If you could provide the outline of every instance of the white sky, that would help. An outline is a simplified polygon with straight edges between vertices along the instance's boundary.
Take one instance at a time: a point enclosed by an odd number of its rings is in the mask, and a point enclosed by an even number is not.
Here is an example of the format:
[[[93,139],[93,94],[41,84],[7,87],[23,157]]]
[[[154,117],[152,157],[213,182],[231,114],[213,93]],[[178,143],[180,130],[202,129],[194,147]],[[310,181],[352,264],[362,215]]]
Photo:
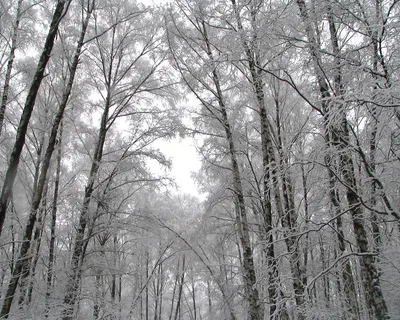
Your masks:
[[[173,178],[178,186],[178,192],[185,193],[195,196],[202,200],[205,198],[205,194],[201,194],[198,190],[195,181],[191,177],[193,172],[198,172],[201,166],[199,155],[197,152],[192,138],[176,138],[170,141],[166,141],[164,140],[156,142],[156,148],[160,149],[165,156],[172,161],[172,168],[168,175]],[[172,0],[137,0],[147,5],[158,5],[170,2]],[[156,163],[150,163],[150,169],[156,172],[161,170]]]
[[[191,176],[193,172],[197,172],[200,168],[201,164],[199,156],[197,152],[192,138],[176,138],[170,141],[160,141],[156,143],[156,147],[168,158],[172,160],[172,168],[169,174],[173,178],[174,178],[179,188],[178,192],[187,193],[202,199],[204,196],[198,190],[195,182]],[[151,168],[156,171],[157,171],[157,168]]]

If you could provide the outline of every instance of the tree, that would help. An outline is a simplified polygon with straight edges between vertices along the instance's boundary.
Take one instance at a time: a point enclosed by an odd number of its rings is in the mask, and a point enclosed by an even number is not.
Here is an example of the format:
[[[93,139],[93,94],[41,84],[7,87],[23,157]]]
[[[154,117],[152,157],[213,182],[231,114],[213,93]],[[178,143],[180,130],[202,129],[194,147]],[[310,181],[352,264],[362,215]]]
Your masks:
[[[82,268],[88,241],[91,237],[94,224],[98,218],[98,214],[93,214],[91,206],[95,191],[103,184],[107,185],[115,178],[111,175],[101,182],[101,169],[106,147],[113,147],[107,145],[107,138],[119,119],[124,118],[138,126],[132,128],[131,142],[128,143],[128,147],[123,153],[121,159],[135,155],[135,151],[129,149],[136,147],[139,154],[157,159],[156,153],[147,152],[146,147],[156,139],[173,135],[175,131],[175,118],[172,112],[161,111],[151,105],[149,108],[136,106],[137,101],[151,96],[166,94],[168,85],[167,78],[162,76],[164,59],[161,46],[160,33],[158,26],[151,27],[146,30],[144,25],[151,16],[145,9],[127,4],[125,8],[119,2],[110,2],[105,7],[104,16],[96,15],[94,25],[95,34],[103,34],[103,37],[97,37],[93,46],[88,51],[88,59],[97,67],[93,70],[92,77],[94,87],[100,97],[101,109],[101,117],[94,149],[91,158],[91,164],[85,187],[82,205],[71,259],[69,279],[64,299],[63,319],[70,319],[74,313],[74,307],[78,297]],[[135,28],[141,28],[145,35],[135,33]],[[166,121],[162,121],[162,117],[166,117]]]
[[[5,316],[9,314],[16,288],[21,274],[25,277],[29,276],[30,260],[27,256],[31,243],[31,239],[35,224],[38,210],[42,197],[43,191],[45,187],[48,169],[49,169],[51,157],[56,143],[59,126],[71,92],[78,63],[91,13],[95,3],[88,3],[87,12],[85,19],[82,23],[82,28],[81,33],[71,67],[68,83],[66,88],[55,119],[53,125],[48,144],[41,168],[40,174],[37,182],[34,186],[30,215],[28,221],[25,231],[24,239],[13,275],[8,288],[7,293],[1,314],[1,316]]]
[[[200,7],[196,13],[194,18],[190,17],[191,12],[186,13],[184,8],[189,4],[186,3],[178,4],[194,28],[203,42],[200,46],[200,50],[193,53],[198,55],[203,54],[204,65],[201,67],[205,69],[207,64],[210,64],[210,70],[207,75],[212,79],[212,87],[208,85],[204,79],[198,77],[195,70],[190,70],[190,65],[186,64],[182,57],[178,57],[173,53],[176,64],[185,82],[191,91],[200,101],[211,117],[214,117],[217,122],[221,125],[224,131],[230,157],[230,164],[232,172],[234,194],[237,214],[236,219],[238,236],[240,240],[242,250],[243,258],[244,281],[246,290],[246,298],[249,304],[249,313],[250,319],[261,319],[262,315],[260,306],[258,290],[256,287],[256,277],[250,238],[249,226],[244,195],[234,139],[227,112],[226,101],[222,89],[218,66],[212,50],[213,45],[210,41],[206,25],[209,24],[205,21],[204,13]],[[203,98],[191,83],[193,80],[197,81],[201,86],[211,93],[216,102],[215,104]],[[192,40],[184,35],[180,29],[177,29],[176,33],[183,43],[189,43],[188,48],[193,48]],[[173,19],[174,27],[177,28],[177,24]],[[173,45],[169,45],[172,51]],[[204,53],[200,52],[201,49]]]
[[[319,91],[321,96],[322,106],[321,111],[324,118],[325,131],[325,135],[328,146],[334,146],[339,154],[339,169],[343,178],[343,182],[346,187],[346,196],[353,222],[353,226],[356,240],[361,254],[361,264],[363,283],[364,288],[370,310],[371,315],[381,319],[389,318],[386,304],[381,289],[379,281],[379,273],[369,250],[366,227],[362,218],[363,210],[359,201],[358,190],[356,181],[354,165],[349,148],[350,144],[349,127],[345,110],[341,101],[331,100],[335,96],[342,96],[345,88],[342,82],[341,71],[340,51],[338,43],[336,27],[330,12],[328,11],[329,27],[332,44],[332,48],[335,60],[334,89],[334,93],[332,94],[325,76],[325,72],[322,68],[322,60],[319,51],[319,46],[309,16],[308,10],[304,1],[298,0],[297,3],[303,23],[305,27],[307,39],[309,44],[309,51],[312,58],[315,75],[317,79]],[[339,120],[335,119],[334,111],[338,113],[337,116]],[[354,298],[354,292],[352,295],[349,300]],[[354,307],[351,307],[351,311],[354,311]]]
[[[22,4],[23,0],[19,0],[17,3],[15,19],[13,24],[13,28],[10,47],[7,65],[2,92],[1,102],[0,107],[0,135],[2,131],[5,114],[6,106],[8,101],[8,97],[11,79],[11,73],[12,73],[15,56],[15,52],[17,48],[17,43],[19,30],[19,26],[21,21],[22,15]]]
[[[49,30],[40,59],[39,60],[34,78],[31,84],[26,100],[23,112],[19,124],[16,138],[3,185],[0,202],[0,235],[2,230],[15,179],[19,163],[21,153],[24,145],[26,133],[30,118],[34,107],[37,94],[42,80],[44,76],[45,69],[50,57],[59,25],[68,8],[67,1],[61,0],[57,2],[52,19]],[[7,313],[1,313],[2,317]]]
[[[44,54],[39,42],[46,37],[48,23],[56,13],[42,2],[4,0],[0,5],[1,88],[9,78],[7,105],[0,155],[4,164],[0,169],[1,182],[11,181],[8,160],[19,158],[1,234],[0,257],[0,297],[3,302],[1,318],[73,318],[162,320],[267,318],[272,320],[397,318],[400,220],[398,194],[400,147],[398,94],[399,0],[294,1],[235,0],[224,2],[181,0],[158,7],[117,0],[64,2],[56,37],[29,115],[19,156],[9,157],[31,89],[30,80],[37,72],[34,60]],[[200,199],[178,192],[168,171],[174,163],[159,151],[160,145],[179,134],[187,140],[192,137],[202,163],[200,170],[192,175],[202,192]]]

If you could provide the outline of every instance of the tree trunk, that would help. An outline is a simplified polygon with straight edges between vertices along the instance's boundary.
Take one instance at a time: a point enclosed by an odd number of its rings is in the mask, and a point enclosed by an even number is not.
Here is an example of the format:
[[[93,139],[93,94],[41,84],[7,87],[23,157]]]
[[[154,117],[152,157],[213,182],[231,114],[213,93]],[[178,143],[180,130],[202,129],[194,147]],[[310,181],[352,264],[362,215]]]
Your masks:
[[[193,270],[192,268],[192,297],[193,311],[194,309],[193,315],[193,319],[196,320],[197,320],[197,308],[196,299],[195,284]]]
[[[74,307],[76,302],[79,289],[79,281],[81,270],[81,262],[83,258],[84,249],[88,239],[85,239],[85,235],[90,216],[89,208],[91,201],[95,182],[100,166],[103,154],[103,150],[107,132],[107,125],[108,115],[111,104],[110,90],[108,91],[105,105],[101,120],[98,137],[92,161],[91,168],[85,190],[83,203],[80,215],[80,217],[70,265],[71,269],[64,299],[65,307],[63,311],[63,320],[68,320],[73,318]]]
[[[181,309],[182,299],[183,289],[185,278],[185,255],[183,255],[182,260],[182,267],[180,277],[178,283],[178,291],[177,304],[176,306],[174,320],[177,320],[181,317],[179,317]]]
[[[264,187],[264,205],[266,226],[267,232],[271,232],[272,228],[272,209],[269,190],[272,190],[278,215],[282,220],[282,224],[288,234],[285,238],[288,249],[290,253],[290,261],[291,271],[293,275],[293,283],[295,294],[296,303],[298,308],[304,304],[304,288],[301,281],[301,270],[298,250],[295,237],[289,234],[293,232],[296,226],[295,210],[286,208],[287,212],[283,212],[284,208],[282,204],[277,173],[277,161],[273,145],[272,135],[267,114],[262,73],[260,66],[259,54],[255,48],[256,44],[251,45],[246,38],[240,15],[235,0],[231,0],[236,20],[247,59],[251,80],[258,105],[260,120],[262,152],[263,158],[264,177],[263,181]],[[276,267],[272,261],[273,257],[267,257],[271,264],[268,269],[272,271],[270,278],[277,272],[273,271]],[[252,7],[251,12],[253,23],[256,19],[257,9]],[[270,292],[270,296],[277,297],[277,288],[271,287]],[[271,248],[267,251],[272,255],[272,235],[269,235],[271,243],[269,245]],[[275,311],[276,307],[271,307],[270,312],[272,315]],[[300,311],[299,316],[300,320],[304,318]],[[287,197],[292,197],[288,193]]]
[[[60,122],[58,150],[56,164],[56,173],[54,185],[53,202],[52,200],[51,211],[50,236],[49,250],[48,267],[46,281],[46,289],[45,312],[45,317],[48,318],[51,307],[50,304],[51,293],[53,285],[53,281],[55,254],[56,227],[59,190],[61,169],[62,148],[63,126],[63,121]]]
[[[158,316],[158,320],[162,320],[162,316],[163,296],[163,291],[164,285],[163,283],[164,279],[163,272],[162,263],[160,263],[159,268],[160,272],[159,291],[159,301]]]
[[[363,286],[366,297],[368,307],[371,315],[377,319],[390,319],[385,299],[384,299],[380,283],[380,274],[375,264],[375,259],[369,249],[367,233],[364,223],[363,211],[356,192],[357,188],[355,178],[354,168],[352,160],[346,152],[341,156],[343,175],[344,181],[347,187],[346,190],[346,195],[350,211],[353,221],[353,226],[357,243],[361,254],[361,275],[363,282]]]
[[[297,230],[297,215],[294,200],[294,193],[291,176],[289,159],[285,154],[283,142],[283,138],[281,132],[283,128],[280,117],[281,107],[280,102],[279,89],[275,88],[274,96],[276,113],[276,132],[279,165],[277,169],[275,156],[272,157],[273,161],[271,165],[272,185],[274,185],[274,198],[278,214],[281,219],[281,223],[284,229],[286,245],[290,254],[290,259],[291,271],[293,275],[293,283],[296,303],[299,308],[304,304],[305,283],[307,282],[306,272],[301,265],[300,253],[297,243],[297,237],[295,234]],[[279,175],[282,187],[283,203],[281,204],[281,197],[278,186],[279,185],[278,172],[279,168]],[[303,317],[302,310],[298,310],[300,319]],[[282,213],[282,207],[284,210]]]
[[[100,313],[101,295],[101,273],[97,272],[95,276],[95,296],[93,310],[93,318],[97,320],[98,318],[99,320]]]
[[[310,22],[306,5],[304,0],[296,0],[299,8],[301,17],[305,27],[309,43],[309,49],[314,65],[314,70],[318,83],[323,106],[322,110],[324,118],[327,144],[336,145],[339,155],[339,166],[346,190],[346,196],[349,208],[349,212],[352,218],[354,233],[361,257],[361,274],[368,307],[372,316],[377,319],[389,319],[387,307],[380,285],[380,280],[379,273],[375,264],[374,259],[369,250],[367,232],[364,223],[363,214],[363,210],[357,194],[357,186],[355,176],[354,166],[351,154],[349,131],[345,111],[342,105],[339,103],[334,104],[332,100],[328,85],[324,77],[320,55],[318,48]],[[336,69],[335,79],[336,92],[342,92],[341,76],[340,69]],[[335,36],[336,32],[331,23],[330,28],[332,44],[335,51],[338,48],[336,43]],[[333,111],[338,112],[339,124],[332,116]],[[339,59],[339,52],[336,52],[336,58]]]
[[[32,296],[36,271],[37,263],[39,259],[40,255],[40,250],[44,225],[47,213],[47,202],[46,200],[48,188],[48,180],[46,180],[46,184],[44,192],[44,196],[42,199],[42,203],[40,211],[36,229],[33,239],[34,245],[32,249],[33,260],[31,264],[31,272],[30,270],[31,275],[28,288],[27,299],[28,306],[32,301]]]
[[[208,309],[208,317],[211,318],[212,314],[212,304],[211,289],[211,285],[209,280],[208,279],[206,283],[207,285],[207,293]]]
[[[371,121],[370,119],[371,132],[369,142],[369,163],[368,163],[370,175],[375,176],[376,172],[376,147],[377,145],[376,138],[378,130],[378,115],[377,108],[372,104],[370,113]],[[371,179],[370,186],[370,205],[372,209],[371,212],[371,223],[373,232],[374,246],[375,251],[379,252],[381,245],[381,239],[379,227],[377,214],[374,210],[377,203],[377,183],[376,179]],[[375,30],[371,30],[371,38],[373,50],[373,69],[374,73],[378,74],[379,56],[380,56],[379,52],[378,35],[379,22],[381,14],[381,8],[378,0],[375,1],[375,21],[376,25]],[[386,82],[390,83],[387,73],[385,72],[386,76]],[[376,91],[379,87],[378,81],[374,87]],[[375,80],[377,80],[375,74],[374,76]]]
[[[228,145],[233,178],[233,188],[235,200],[235,205],[237,204],[238,210],[236,210],[237,231],[243,251],[243,261],[241,262],[243,269],[243,276],[246,295],[246,299],[249,304],[249,313],[250,319],[255,320],[262,319],[261,306],[260,308],[259,297],[250,238],[249,226],[247,218],[246,208],[239,168],[234,141],[229,121],[226,107],[220,83],[220,77],[218,72],[216,63],[213,56],[212,45],[208,37],[205,20],[198,19],[199,26],[198,30],[205,45],[205,51],[212,67],[211,76],[215,90],[215,96],[217,100],[219,111],[221,116],[215,114],[208,104],[202,99],[186,79],[183,74],[183,77],[188,87],[215,119],[222,125]],[[234,317],[232,311],[230,316]],[[178,315],[175,312],[175,317]]]
[[[307,282],[307,278],[304,274],[308,273],[307,272],[308,259],[309,251],[309,243],[310,239],[309,226],[310,218],[309,207],[308,192],[307,177],[305,171],[304,164],[301,164],[302,187],[303,191],[304,216],[306,228],[305,226],[306,233],[307,232],[303,250],[304,267],[304,271],[302,275],[302,279],[303,285],[306,289],[308,283]]]
[[[256,276],[254,266],[253,256],[250,239],[249,227],[247,219],[247,215],[240,173],[234,141],[222,92],[219,77],[213,56],[204,21],[202,23],[204,40],[206,43],[208,57],[213,66],[212,75],[217,94],[218,103],[222,117],[220,121],[223,126],[229,147],[229,151],[231,162],[233,178],[233,184],[238,206],[238,233],[243,253],[243,263],[244,275],[243,275],[246,291],[246,298],[249,304],[249,315],[251,320],[255,320],[262,319],[262,316],[258,293]]]
[[[149,277],[149,252],[147,248],[146,251],[145,274],[147,281],[145,289],[145,320],[149,320],[149,286],[148,282],[150,278]]]
[[[5,112],[8,100],[9,91],[14,60],[15,58],[15,53],[17,46],[17,42],[19,30],[19,25],[22,17],[21,13],[22,5],[23,0],[18,0],[17,5],[16,17],[13,28],[13,33],[12,35],[10,53],[8,59],[4,82],[0,108],[0,135],[2,134],[2,130],[4,125]]]
[[[122,316],[122,303],[121,305],[122,299],[122,275],[121,273],[118,277],[118,294],[119,310],[119,315],[118,319],[121,320]]]
[[[162,286],[163,288],[162,281],[162,272],[163,274],[162,268],[162,264],[161,262],[158,266],[157,271],[157,276],[154,280],[153,284],[154,288],[154,301],[155,299],[154,308],[153,319],[156,320],[160,320],[161,318],[162,297]]]
[[[47,148],[45,153],[41,170],[37,186],[34,191],[28,223],[25,230],[24,241],[21,247],[18,261],[8,288],[6,299],[8,300],[4,302],[2,312],[0,313],[0,317],[8,314],[11,306],[14,294],[17,287],[19,278],[28,260],[27,254],[29,250],[31,238],[36,220],[37,212],[41,200],[46,179],[53,151],[57,141],[57,135],[60,123],[64,113],[73,84],[85,35],[91,12],[90,10],[87,13],[86,19],[82,25],[82,29],[71,68],[67,86],[63,94],[62,100],[53,124]],[[64,7],[65,1],[59,1],[53,19],[52,26],[56,16],[60,20]],[[56,27],[52,27],[50,30],[57,29]],[[33,108],[34,100],[33,103],[31,107]],[[57,23],[57,28],[58,26],[59,20]],[[29,116],[32,111],[30,110]],[[50,50],[47,54],[50,54]]]
[[[0,236],[4,223],[7,209],[11,196],[14,183],[16,176],[21,154],[25,141],[26,132],[35,103],[36,97],[42,81],[47,63],[49,61],[51,53],[53,47],[59,24],[63,17],[65,6],[68,0],[58,0],[53,16],[49,31],[46,39],[42,53],[39,60],[35,74],[29,90],[19,124],[17,132],[16,138],[3,185],[0,201]],[[0,317],[8,316],[12,301],[15,290],[10,288],[10,295],[6,295],[7,302],[3,304],[2,312],[0,313]],[[29,239],[24,240],[25,246],[29,246],[30,236]],[[34,223],[36,219],[32,217],[29,220]],[[14,283],[16,288],[17,281],[13,280]],[[28,231],[27,235],[33,231]]]
[[[21,305],[25,301],[27,285],[31,267],[32,267],[32,259],[35,255],[35,244],[37,244],[38,238],[41,234],[41,217],[39,214],[39,219],[36,226],[32,243],[33,243],[29,257],[24,265],[21,273],[20,286],[20,294],[18,304]],[[36,151],[36,156],[35,169],[32,188],[33,192],[32,197],[33,197],[38,187],[41,169],[43,158],[42,152],[44,148],[45,140],[45,131],[43,131],[37,146],[35,147]],[[44,119],[44,123],[47,124],[48,120],[49,109],[46,105]],[[45,182],[46,186],[43,188],[47,190],[47,183]],[[43,200],[41,210],[43,207],[44,201]],[[39,213],[43,213],[42,209]]]
[[[118,239],[117,235],[114,235],[113,240],[113,256],[114,270],[112,271],[111,280],[111,299],[113,314],[112,319],[117,319],[116,314],[117,312],[120,316],[120,312],[118,313],[117,302],[118,289],[117,276],[117,271],[115,270],[119,270],[119,258],[120,254],[118,251]]]
[[[174,308],[175,300],[175,295],[177,288],[179,280],[179,272],[180,264],[180,260],[179,258],[177,264],[176,269],[176,273],[175,278],[172,295],[171,306],[169,316],[169,320],[172,320]]]

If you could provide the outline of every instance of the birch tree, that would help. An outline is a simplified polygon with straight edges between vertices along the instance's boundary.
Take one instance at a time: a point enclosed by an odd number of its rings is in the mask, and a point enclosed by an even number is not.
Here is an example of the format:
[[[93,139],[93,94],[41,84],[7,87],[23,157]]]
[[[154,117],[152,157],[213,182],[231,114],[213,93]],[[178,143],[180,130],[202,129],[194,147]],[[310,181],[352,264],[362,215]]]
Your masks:
[[[339,101],[335,106],[335,101],[331,101],[333,95],[341,95],[341,90],[345,90],[341,81],[340,62],[336,60],[335,93],[331,92],[322,67],[322,60],[319,51],[319,47],[306,5],[304,1],[299,0],[297,3],[306,32],[306,36],[308,41],[310,54],[312,58],[314,70],[321,96],[322,106],[322,114],[324,118],[326,140],[329,145],[331,143],[337,147],[340,154],[339,164],[344,183],[346,186],[346,196],[353,222],[353,226],[356,240],[361,254],[361,264],[363,283],[364,288],[371,314],[378,318],[384,319],[389,318],[386,304],[381,289],[379,281],[379,273],[375,264],[374,259],[369,252],[367,233],[365,225],[362,219],[363,211],[357,192],[357,186],[354,165],[349,148],[349,127],[344,107]],[[335,59],[340,59],[340,55],[334,22],[330,19],[330,30],[334,55]],[[338,112],[338,120],[333,119],[333,112]]]
[[[92,211],[94,191],[99,187],[98,183],[105,150],[109,143],[107,139],[113,126],[117,123],[118,119],[125,118],[133,123],[140,121],[137,128],[132,128],[132,142],[128,145],[138,147],[138,151],[151,157],[151,153],[146,153],[146,148],[157,138],[170,136],[175,133],[174,122],[174,116],[166,111],[158,110],[150,104],[147,110],[145,105],[139,110],[138,101],[147,99],[151,96],[166,94],[167,79],[163,74],[163,58],[160,36],[162,35],[157,25],[148,27],[144,24],[152,17],[151,13],[139,6],[128,4],[124,6],[116,2],[109,2],[105,8],[102,18],[96,16],[94,27],[96,34],[104,33],[103,37],[98,37],[88,53],[88,58],[96,67],[92,72],[93,85],[100,97],[98,102],[102,104],[101,109],[101,117],[94,149],[91,156],[91,164],[87,179],[70,265],[70,273],[64,301],[63,319],[69,319],[74,316],[74,307],[78,299],[80,281],[85,252],[92,229],[92,225],[96,222],[97,217]],[[135,153],[128,149],[128,154]],[[165,116],[166,121],[160,120]]]
[[[233,135],[227,112],[226,100],[224,96],[219,69],[212,49],[213,45],[208,37],[207,24],[201,6],[196,13],[197,17],[190,17],[191,11],[190,4],[186,3],[179,4],[181,10],[188,10],[188,13],[184,12],[187,18],[201,38],[203,43],[200,44],[200,48],[191,54],[197,55],[204,60],[204,64],[203,68],[210,64],[209,76],[212,80],[212,86],[209,86],[204,79],[198,77],[198,71],[191,69],[190,66],[174,53],[174,57],[177,67],[181,73],[184,80],[193,94],[198,98],[203,106],[212,117],[221,125],[224,132],[230,156],[230,163],[232,172],[234,196],[237,207],[237,230],[243,252],[243,265],[244,275],[243,275],[246,291],[246,295],[249,305],[249,315],[251,319],[261,319],[262,315],[260,306],[258,289],[256,287],[256,277],[254,267],[253,253],[251,247],[249,226],[240,172],[235,144]],[[194,80],[214,96],[217,104],[214,104],[207,99],[203,98],[201,94],[190,84]],[[184,35],[181,30],[177,29],[176,34],[184,44],[187,43],[190,48],[194,48],[193,40]],[[177,28],[177,23],[175,22],[173,27]],[[173,51],[173,44],[171,48]]]

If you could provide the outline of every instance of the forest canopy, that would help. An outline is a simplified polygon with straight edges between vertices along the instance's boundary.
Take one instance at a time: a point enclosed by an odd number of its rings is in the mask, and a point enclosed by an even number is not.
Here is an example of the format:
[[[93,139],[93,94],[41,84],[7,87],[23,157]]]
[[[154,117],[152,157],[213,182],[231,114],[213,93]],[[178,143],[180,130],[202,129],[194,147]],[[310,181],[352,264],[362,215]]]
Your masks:
[[[0,13],[0,319],[27,319],[204,320],[208,319],[251,320],[375,320],[399,318],[400,252],[400,0],[173,0],[150,4],[146,1],[122,0],[1,0]],[[193,196],[178,186],[171,172],[173,161],[159,146],[182,143],[182,163],[191,161],[181,139],[193,141],[202,167],[191,176],[203,196]]]

